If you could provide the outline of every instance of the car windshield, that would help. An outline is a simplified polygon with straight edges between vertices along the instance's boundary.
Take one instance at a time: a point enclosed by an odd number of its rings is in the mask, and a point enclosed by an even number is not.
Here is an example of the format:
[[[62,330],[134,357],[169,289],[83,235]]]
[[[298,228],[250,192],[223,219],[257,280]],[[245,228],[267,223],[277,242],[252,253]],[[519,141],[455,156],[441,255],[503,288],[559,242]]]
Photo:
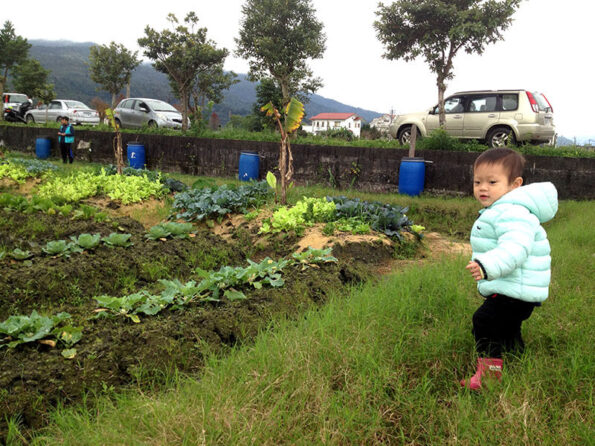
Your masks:
[[[89,109],[89,107],[83,103],[79,101],[74,101],[70,100],[68,101],[64,101],[67,107],[68,108],[73,109],[71,108],[82,109]]]
[[[163,101],[155,100],[146,100],[144,101],[153,111],[157,112],[161,111],[162,112],[176,112],[180,113],[174,107],[167,103]]]

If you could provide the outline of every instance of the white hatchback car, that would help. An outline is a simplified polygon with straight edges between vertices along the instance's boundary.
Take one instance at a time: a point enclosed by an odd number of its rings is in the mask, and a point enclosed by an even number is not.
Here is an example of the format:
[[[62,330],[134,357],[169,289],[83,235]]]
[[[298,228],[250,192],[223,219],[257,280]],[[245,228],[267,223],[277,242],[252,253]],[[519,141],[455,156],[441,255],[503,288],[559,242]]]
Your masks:
[[[33,123],[60,122],[62,117],[68,117],[71,124],[76,125],[84,124],[89,125],[99,125],[99,115],[97,111],[93,110],[83,103],[75,100],[60,100],[52,100],[49,105],[42,105],[34,109],[29,110],[24,117],[28,123]]]
[[[503,147],[521,142],[539,144],[552,142],[555,135],[552,106],[543,94],[526,90],[484,90],[460,92],[445,99],[446,122],[444,127],[448,134],[457,138],[484,141],[489,147]],[[425,136],[439,127],[439,116],[438,105],[431,109],[424,112],[399,115],[391,126],[390,133],[403,144],[409,144],[412,125],[417,125],[418,135]]]

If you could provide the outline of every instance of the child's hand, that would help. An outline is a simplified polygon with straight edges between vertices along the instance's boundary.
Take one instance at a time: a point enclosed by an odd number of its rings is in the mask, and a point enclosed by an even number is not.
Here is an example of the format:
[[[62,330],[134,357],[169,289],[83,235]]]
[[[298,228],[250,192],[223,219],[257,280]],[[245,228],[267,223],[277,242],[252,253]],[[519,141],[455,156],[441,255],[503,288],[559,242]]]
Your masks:
[[[466,268],[471,274],[474,280],[478,281],[484,278],[484,276],[482,270],[480,266],[477,262],[473,261],[469,261],[468,266],[467,264]]]

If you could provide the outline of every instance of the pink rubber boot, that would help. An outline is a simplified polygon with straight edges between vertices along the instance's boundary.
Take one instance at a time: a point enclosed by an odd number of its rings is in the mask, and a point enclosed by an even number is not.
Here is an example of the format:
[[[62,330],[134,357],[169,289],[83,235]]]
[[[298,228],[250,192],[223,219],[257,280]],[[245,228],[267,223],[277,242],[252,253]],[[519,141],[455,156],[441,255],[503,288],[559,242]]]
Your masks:
[[[481,378],[495,379],[499,381],[501,380],[502,374],[503,363],[502,359],[496,358],[478,358],[477,363],[477,371],[469,380],[461,380],[460,383],[462,387],[467,387],[473,390],[478,390],[482,388]]]

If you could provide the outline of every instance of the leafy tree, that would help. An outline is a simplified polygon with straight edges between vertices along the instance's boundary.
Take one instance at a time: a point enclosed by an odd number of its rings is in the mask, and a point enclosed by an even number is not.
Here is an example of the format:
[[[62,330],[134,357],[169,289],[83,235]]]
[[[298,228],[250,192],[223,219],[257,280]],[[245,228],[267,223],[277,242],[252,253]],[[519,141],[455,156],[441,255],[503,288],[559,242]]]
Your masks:
[[[132,73],[141,62],[137,57],[138,51],[132,52],[123,46],[112,41],[109,45],[98,45],[90,47],[89,60],[89,67],[91,79],[95,82],[101,85],[103,90],[108,91],[112,97],[112,107],[116,106],[116,95],[121,91],[124,86],[129,85]]]
[[[45,89],[48,83],[49,70],[44,69],[40,62],[34,59],[28,59],[14,67],[12,82],[16,91],[26,94],[30,97],[39,97],[39,91]]]
[[[50,102],[56,99],[56,93],[54,89],[54,84],[44,83],[36,92],[36,96],[39,100],[39,101],[47,106]],[[45,117],[45,122],[48,123],[48,109],[46,106]]]
[[[384,44],[386,51],[383,57],[392,60],[402,59],[406,61],[410,61],[422,56],[437,78],[440,119],[441,126],[445,124],[444,96],[447,80],[453,79],[453,60],[459,49],[469,53],[483,54],[486,45],[503,39],[502,32],[508,28],[512,21],[511,17],[522,0],[399,0],[387,6],[380,2],[376,14],[379,18],[374,23],[378,39]]]
[[[208,101],[212,101],[215,105],[222,102],[224,98],[223,92],[240,81],[236,79],[237,75],[232,71],[226,73],[223,69],[223,61],[206,68],[199,72],[195,82],[192,94],[195,106],[203,108]]]
[[[194,12],[189,12],[184,19],[184,24],[180,24],[175,15],[170,13],[168,19],[172,26],[172,30],[166,29],[160,33],[148,26],[145,29],[145,37],[138,39],[139,46],[145,48],[144,55],[155,61],[154,66],[157,70],[167,74],[170,79],[171,83],[175,85],[174,92],[182,99],[183,129],[187,130],[187,121],[191,92],[200,73],[222,63],[229,52],[225,49],[217,49],[212,41],[206,40],[207,28],[196,28],[199,19]]]
[[[309,59],[321,58],[324,52],[326,39],[321,22],[317,20],[314,13],[315,9],[311,0],[247,0],[242,7],[242,18],[239,38],[235,39],[237,45],[236,54],[248,60],[250,68],[249,79],[255,81],[272,77],[281,89],[282,107],[277,108],[271,103],[261,108],[278,123],[282,141],[279,159],[279,167],[282,193],[284,202],[286,185],[291,179],[293,170],[291,147],[289,137],[294,130],[295,121],[290,119],[296,109],[295,103],[302,104],[294,96],[300,93],[313,93],[322,85],[321,80],[314,77],[307,63]],[[284,117],[279,113],[279,109],[285,110]],[[284,118],[284,124],[279,123],[280,118]]]
[[[25,38],[16,35],[14,27],[10,21],[6,21],[3,28],[0,31],[0,94],[4,93],[9,72],[18,64],[24,62],[27,58],[28,52],[31,46]],[[3,120],[4,115],[3,110],[3,102],[0,100],[0,120]]]
[[[283,102],[281,89],[273,78],[262,78],[260,82],[256,86],[256,101],[253,106],[252,113],[254,117],[253,123],[255,124],[255,128],[250,130],[259,131],[265,128],[275,128],[276,124],[272,118],[266,115],[266,113],[262,111],[262,107],[271,102],[276,109],[282,109],[282,104]]]
[[[315,8],[311,0],[247,0],[242,7],[242,18],[239,38],[235,39],[237,46],[236,53],[249,61],[250,71],[250,80],[255,81],[268,77],[275,79],[282,90],[283,106],[288,104],[291,97],[300,92],[314,93],[322,84],[320,78],[314,78],[311,70],[307,64],[307,60],[322,58],[325,48],[326,37],[323,32],[323,25],[314,15]]]

